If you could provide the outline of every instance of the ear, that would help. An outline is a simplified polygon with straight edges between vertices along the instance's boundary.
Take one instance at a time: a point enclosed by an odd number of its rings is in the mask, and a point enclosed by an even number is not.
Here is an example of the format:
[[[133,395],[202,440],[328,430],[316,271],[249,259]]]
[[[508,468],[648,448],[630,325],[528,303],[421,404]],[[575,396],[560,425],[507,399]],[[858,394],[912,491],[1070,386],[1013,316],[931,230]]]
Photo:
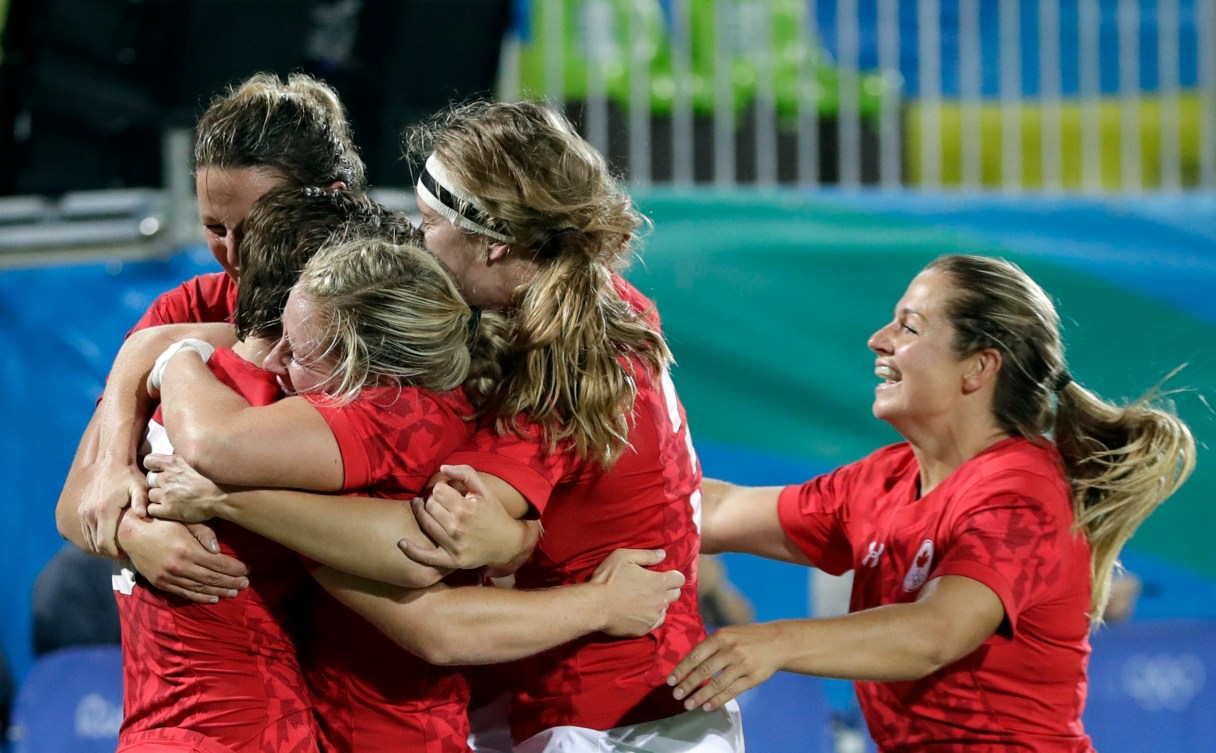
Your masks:
[[[964,378],[962,386],[964,394],[971,394],[990,384],[994,385],[998,374],[1003,363],[1001,353],[992,347],[977,352],[968,358],[968,364],[964,374]]]
[[[488,249],[488,260],[490,264],[503,261],[510,252],[510,245],[503,242],[490,242]]]

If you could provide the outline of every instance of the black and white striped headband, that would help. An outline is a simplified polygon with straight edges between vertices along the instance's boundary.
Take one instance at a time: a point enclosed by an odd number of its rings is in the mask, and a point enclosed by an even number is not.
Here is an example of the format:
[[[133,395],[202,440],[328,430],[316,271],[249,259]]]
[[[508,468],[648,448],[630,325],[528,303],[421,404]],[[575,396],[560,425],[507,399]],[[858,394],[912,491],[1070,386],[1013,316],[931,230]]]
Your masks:
[[[418,180],[416,188],[418,195],[430,208],[461,229],[483,235],[493,239],[509,243],[513,241],[513,237],[492,228],[486,221],[495,222],[484,209],[480,208],[474,198],[453,185],[445,167],[434,153],[427,158]]]

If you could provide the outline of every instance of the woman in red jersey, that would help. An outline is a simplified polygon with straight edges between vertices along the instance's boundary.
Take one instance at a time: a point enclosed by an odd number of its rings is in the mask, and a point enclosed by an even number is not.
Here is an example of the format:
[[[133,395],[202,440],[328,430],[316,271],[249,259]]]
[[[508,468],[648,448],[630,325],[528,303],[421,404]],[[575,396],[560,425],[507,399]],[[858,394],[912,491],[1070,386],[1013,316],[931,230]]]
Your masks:
[[[690,581],[661,628],[644,640],[605,642],[586,638],[511,667],[511,731],[518,751],[589,750],[617,744],[687,751],[731,751],[743,748],[737,707],[689,715],[665,693],[663,682],[677,659],[705,635],[696,595],[700,471],[683,407],[669,375],[670,357],[653,304],[619,275],[630,259],[643,221],[628,195],[611,176],[603,159],[560,114],[541,104],[522,102],[457,107],[418,129],[411,139],[412,150],[424,160],[416,190],[426,245],[455,274],[467,299],[511,312],[510,365],[491,396],[492,421],[446,461],[474,469],[477,477],[456,476],[467,486],[497,497],[515,517],[536,513],[545,531],[533,554],[514,574],[517,587],[551,586],[583,579],[597,557],[616,546],[662,547]],[[505,558],[483,553],[460,562],[462,567]]]
[[[877,354],[874,415],[895,427],[906,440],[797,487],[747,488],[706,480],[702,534],[707,551],[741,551],[854,576],[849,615],[724,627],[688,654],[668,680],[687,707],[713,709],[781,670],[853,680],[872,736],[882,751],[1092,751],[1082,724],[1089,631],[1108,601],[1112,571],[1121,548],[1140,523],[1184,482],[1194,466],[1195,448],[1189,429],[1171,412],[1142,401],[1118,408],[1076,383],[1068,372],[1052,300],[1021,269],[1004,260],[953,254],[936,259],[915,278],[896,307],[894,319],[871,336],[868,345]]]
[[[256,199],[275,186],[366,188],[365,169],[354,144],[345,111],[333,88],[305,74],[291,74],[285,81],[273,74],[259,72],[215,97],[196,125],[193,157],[199,213],[206,244],[223,271],[198,276],[159,296],[136,324],[132,332],[156,325],[231,321],[240,270],[238,253],[245,219]],[[152,406],[137,402],[142,373],[111,373],[108,393],[115,405],[98,408],[85,431],[57,505],[57,523],[60,534],[85,551],[112,557],[121,556],[116,539],[118,516],[132,501],[141,506],[146,500],[146,484],[135,455]],[[238,589],[246,571],[240,563],[195,544],[189,557],[172,559],[154,578],[155,584],[183,597],[206,601]],[[184,528],[161,527],[157,534],[166,545],[184,549],[193,542]],[[214,541],[214,536],[201,532],[205,540]]]

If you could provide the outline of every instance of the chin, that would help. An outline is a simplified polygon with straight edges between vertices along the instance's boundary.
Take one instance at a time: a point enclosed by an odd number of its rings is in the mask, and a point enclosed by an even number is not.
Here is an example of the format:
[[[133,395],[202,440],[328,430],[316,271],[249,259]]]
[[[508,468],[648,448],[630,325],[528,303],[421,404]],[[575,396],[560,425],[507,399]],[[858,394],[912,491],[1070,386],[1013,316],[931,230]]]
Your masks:
[[[881,395],[876,395],[872,403],[871,410],[874,417],[885,421],[885,415],[890,413],[891,408],[887,401],[885,401]]]
[[[882,421],[893,425],[901,413],[893,406],[876,401],[872,406],[872,413],[875,418]]]

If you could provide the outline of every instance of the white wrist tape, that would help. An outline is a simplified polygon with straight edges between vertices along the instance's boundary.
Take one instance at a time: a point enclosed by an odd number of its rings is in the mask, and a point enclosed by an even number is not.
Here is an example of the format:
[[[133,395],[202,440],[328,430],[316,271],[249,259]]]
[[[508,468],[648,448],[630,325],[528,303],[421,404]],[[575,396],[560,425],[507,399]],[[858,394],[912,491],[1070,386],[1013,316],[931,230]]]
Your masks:
[[[163,371],[173,356],[184,350],[190,350],[196,352],[205,364],[215,352],[214,346],[207,342],[199,339],[187,338],[174,343],[167,348],[157,357],[149,378],[149,382],[154,389],[160,391]]]

